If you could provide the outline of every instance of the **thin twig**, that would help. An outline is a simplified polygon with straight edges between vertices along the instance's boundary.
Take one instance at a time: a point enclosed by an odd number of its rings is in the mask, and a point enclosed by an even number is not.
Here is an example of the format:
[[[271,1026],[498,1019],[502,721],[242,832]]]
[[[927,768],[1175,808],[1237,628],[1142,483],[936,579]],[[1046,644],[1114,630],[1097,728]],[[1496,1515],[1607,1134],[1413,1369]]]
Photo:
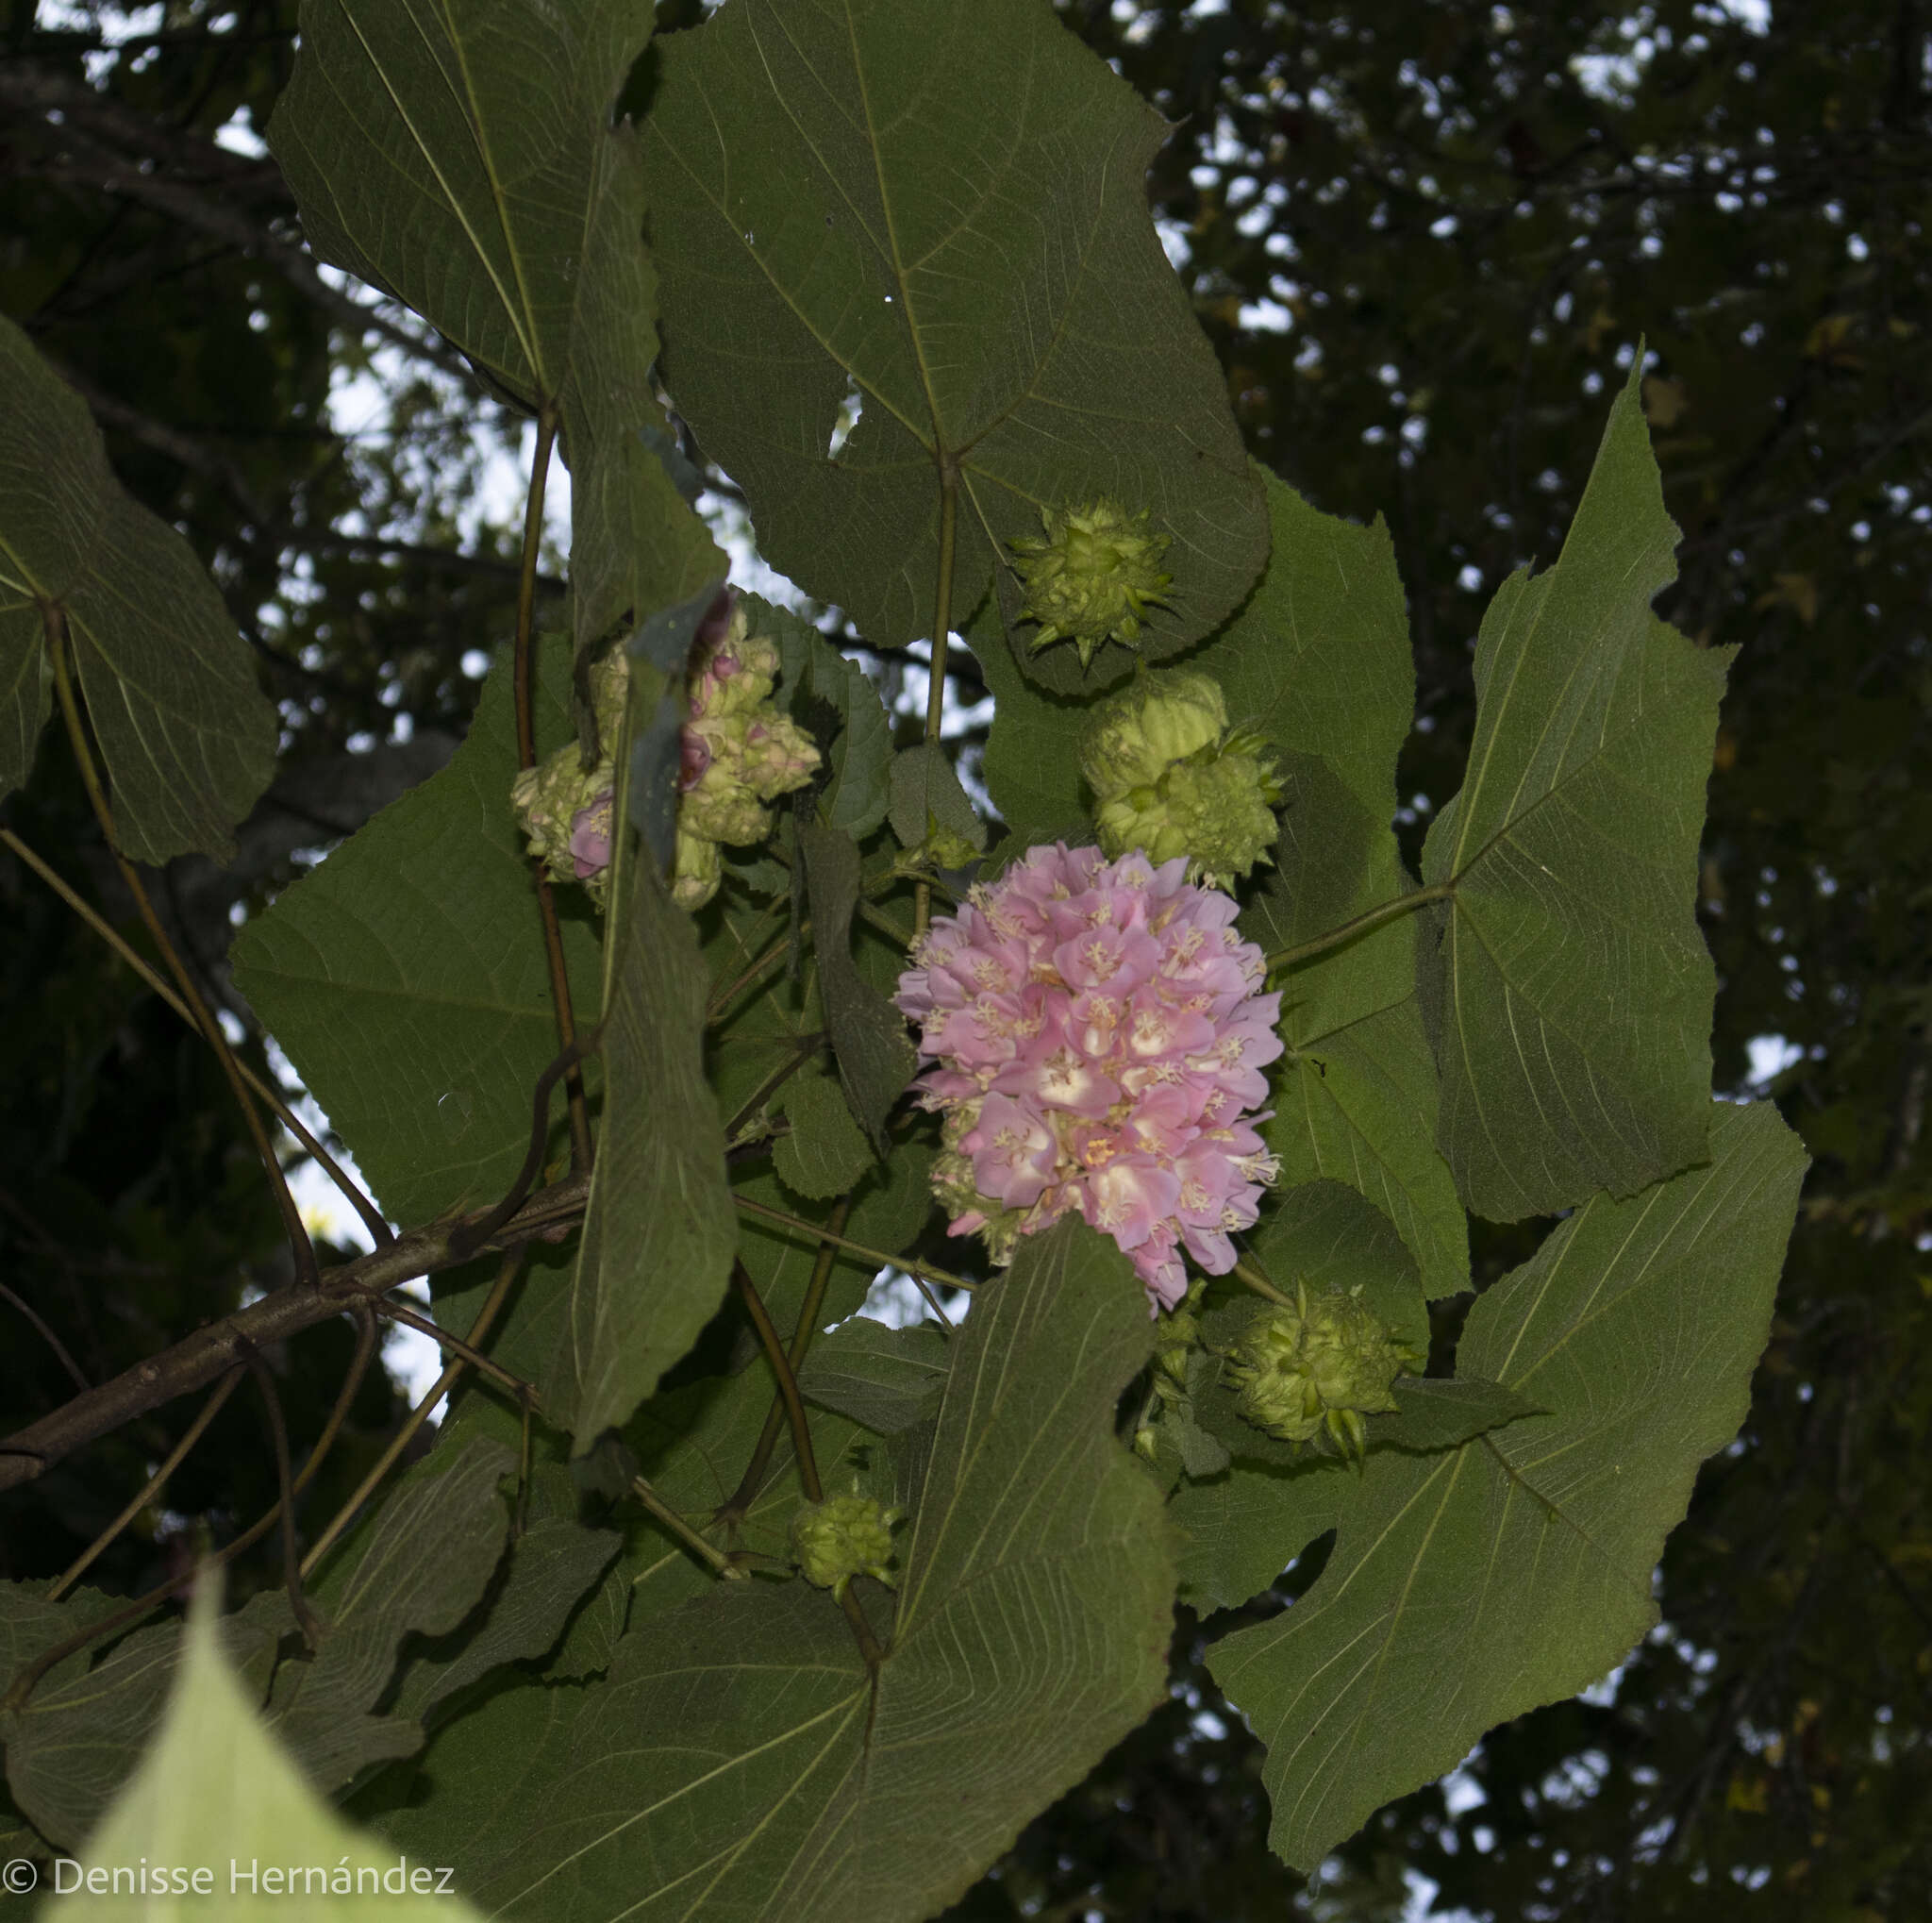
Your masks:
[[[726,1580],[748,1580],[749,1572],[702,1536],[641,1477],[633,1478],[631,1492],[644,1509],[673,1532],[681,1543],[700,1558],[718,1576]]]
[[[318,1279],[319,1267],[315,1252],[279,1162],[224,1033],[194,986],[182,959],[166,935],[140,877],[121,848],[108,802],[93,760],[68,666],[64,615],[53,606],[44,606],[43,622],[59,702],[73,751],[85,788],[111,856],[185,1001],[195,1012],[198,1027],[217,1055],[268,1177],[290,1240],[298,1276],[311,1287]]]
[[[822,1031],[795,1036],[788,1054],[759,1082],[733,1114],[725,1129],[726,1143],[736,1142],[740,1133],[785,1083],[825,1046],[826,1037]]]
[[[789,933],[779,937],[730,984],[708,996],[705,1019],[708,1026],[715,1025],[728,1010],[738,995],[787,953],[791,937]],[[809,919],[801,919],[797,932],[801,941],[809,931]]]
[[[137,1623],[199,1576],[238,1558],[268,1533],[283,1514],[280,1497],[262,1517],[222,1549],[173,1576],[124,1608],[98,1619],[36,1656],[14,1676],[0,1708],[21,1708],[41,1678],[69,1655]],[[364,1314],[362,1340],[325,1429],[302,1471],[294,1479],[292,1493],[298,1497],[317,1473],[351,1407],[374,1350],[374,1320]],[[245,1359],[238,1359],[237,1375],[245,1367]]]
[[[283,1574],[291,1614],[311,1651],[319,1646],[322,1628],[308,1604],[303,1589],[296,1532],[296,1496],[285,1422],[273,1378],[258,1350],[248,1358],[248,1369],[256,1382],[265,1407],[277,1473],[283,1555]]]
[[[790,1422],[801,1482],[807,1500],[814,1504],[824,1501],[824,1492],[811,1444],[808,1420],[792,1369],[769,1313],[741,1260],[734,1264],[734,1280],[746,1305],[775,1377]],[[871,1671],[876,1672],[884,1654],[858,1599],[848,1586],[841,1590],[837,1600],[852,1628],[862,1658]]]
[[[924,1278],[914,1269],[906,1267],[903,1271],[913,1283],[940,1324],[942,1334],[949,1340],[954,1330],[954,1325]]]
[[[429,1391],[411,1411],[375,1463],[312,1544],[301,1564],[304,1580],[310,1578],[322,1559],[380,1485],[441,1399],[457,1382],[467,1363],[460,1356],[448,1363]],[[493,1286],[465,1337],[472,1346],[480,1344],[494,1322],[522,1267],[525,1253],[521,1247],[505,1251]]]
[[[0,1282],[0,1296],[28,1320],[46,1342],[81,1391],[85,1393],[92,1386],[53,1329],[31,1305],[8,1285]]]
[[[715,1513],[714,1520],[736,1523],[745,1516],[759,1489],[788,1412],[783,1394],[774,1395],[764,1425],[736,1492]],[[821,1244],[787,1355],[794,1379],[808,1351],[837,1254],[836,1244],[826,1239]],[[834,1235],[842,1230],[849,1210],[849,1197],[841,1197],[832,1211],[829,1227]]]
[[[0,827],[0,841],[26,864],[186,1023],[200,1033],[200,1024],[174,988],[68,883],[12,831]],[[393,1232],[370,1196],[352,1179],[295,1114],[283,1096],[259,1079],[245,1063],[237,1062],[243,1079],[254,1093],[270,1105],[282,1124],[318,1163],[361,1219],[378,1248],[393,1241]]]
[[[741,1259],[734,1263],[733,1279],[745,1303],[773,1370],[790,1421],[801,1481],[808,1501],[816,1504],[824,1500],[824,1492],[812,1447],[808,1418],[792,1367],[758,1291]]]
[[[408,1305],[385,1296],[371,1300],[373,1312],[386,1319],[401,1322],[431,1339],[438,1346],[507,1387],[525,1406],[539,1407],[539,1393],[535,1386],[467,1342],[441,1327],[429,1316]]]
[[[540,1074],[534,1088],[531,1133],[524,1163],[505,1198],[480,1221],[453,1233],[450,1240],[453,1254],[483,1247],[522,1206],[541,1171],[549,1130],[549,1099],[557,1079],[600,1045],[601,1024],[566,1046]]]
[[[508,1388],[526,1416],[541,1413],[543,1405],[537,1386],[496,1363],[468,1341],[458,1339],[416,1310],[386,1297],[370,1302],[375,1313],[416,1329],[463,1363]],[[734,1576],[743,1573],[726,1565],[726,1560],[640,1477],[633,1480],[632,1492],[643,1506],[721,1575]]]
[[[87,1546],[47,1591],[45,1601],[58,1601],[144,1507],[157,1498],[175,1471],[195,1445],[241,1381],[243,1371],[238,1367],[221,1380],[187,1430],[146,1482],[102,1531]]]

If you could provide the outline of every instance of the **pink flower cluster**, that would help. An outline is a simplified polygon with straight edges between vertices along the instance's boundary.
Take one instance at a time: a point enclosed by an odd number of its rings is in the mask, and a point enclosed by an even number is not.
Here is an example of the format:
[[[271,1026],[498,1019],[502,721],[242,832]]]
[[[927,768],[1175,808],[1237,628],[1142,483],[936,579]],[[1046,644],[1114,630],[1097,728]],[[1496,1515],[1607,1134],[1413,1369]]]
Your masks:
[[[1016,1235],[1038,1232],[1073,1208],[1128,1252],[1155,1307],[1174,1307],[1187,1291],[1182,1247],[1208,1273],[1225,1273],[1237,1259],[1228,1235],[1255,1223],[1260,1190],[1278,1171],[1253,1125],[1268,1090],[1262,1068],[1279,1055],[1278,995],[1257,993],[1264,975],[1261,950],[1235,934],[1236,903],[1224,893],[1187,883],[1185,856],[1154,867],[1138,852],[1109,864],[1098,849],[1036,846],[991,886],[975,887],[960,913],[935,921],[900,979],[895,1005],[922,1028],[922,1050],[938,1063],[919,1081],[924,1106],[945,1116],[944,1145],[933,1185],[955,1216],[951,1233],[984,1232],[996,1261],[1008,1261]]]

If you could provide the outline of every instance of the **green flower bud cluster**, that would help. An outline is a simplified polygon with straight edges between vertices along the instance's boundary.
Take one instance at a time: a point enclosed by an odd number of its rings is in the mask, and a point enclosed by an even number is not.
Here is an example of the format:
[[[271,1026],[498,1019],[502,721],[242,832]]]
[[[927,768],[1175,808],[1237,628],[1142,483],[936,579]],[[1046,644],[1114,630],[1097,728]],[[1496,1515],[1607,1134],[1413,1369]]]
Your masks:
[[[865,1574],[890,1587],[895,1584],[889,1568],[892,1555],[891,1530],[904,1517],[902,1510],[883,1508],[876,1498],[859,1494],[855,1486],[853,1493],[832,1497],[820,1503],[804,1505],[795,1514],[790,1531],[793,1557],[807,1580],[841,1597],[853,1576]]]
[[[738,604],[723,635],[693,657],[690,675],[691,711],[684,730],[673,898],[691,911],[712,898],[722,878],[721,845],[754,845],[769,836],[774,821],[769,803],[810,781],[819,764],[818,748],[798,726],[777,709],[772,697],[780,666],[773,642],[751,634],[745,607]]]
[[[1391,1385],[1399,1373],[1419,1373],[1427,1361],[1424,1352],[1396,1339],[1359,1299],[1358,1292],[1310,1297],[1305,1284],[1297,1283],[1295,1304],[1263,1308],[1243,1329],[1227,1356],[1225,1371],[1236,1390],[1239,1413],[1257,1428],[1283,1441],[1306,1445],[1324,1430],[1344,1454],[1362,1460],[1366,1446],[1365,1414],[1397,1410]]]
[[[691,911],[712,898],[722,879],[721,845],[752,845],[767,838],[774,823],[769,802],[810,781],[819,762],[817,746],[772,700],[779,665],[776,648],[769,640],[749,635],[746,611],[740,604],[709,643],[701,640],[690,668],[691,711],[682,731],[677,827],[672,890],[677,903]],[[531,848],[553,880],[581,882],[600,908],[604,904],[611,861],[616,778],[612,755],[620,735],[628,691],[629,658],[619,648],[591,669],[591,688],[602,759],[587,769],[575,744],[517,776],[510,795]]]
[[[614,810],[615,774],[610,755],[621,727],[628,682],[628,661],[620,649],[591,669],[591,684],[599,742],[605,757],[588,768],[576,744],[565,745],[534,767],[520,772],[511,785],[511,803],[526,836],[530,853],[541,861],[551,880],[581,882],[598,907],[603,907],[608,886]]]
[[[1111,639],[1134,646],[1148,605],[1164,605],[1172,576],[1159,570],[1158,563],[1171,543],[1171,536],[1150,532],[1151,510],[1131,514],[1108,496],[1085,506],[1041,510],[1045,538],[1020,538],[1011,542],[1024,592],[1022,617],[1042,625],[1030,644],[1035,653],[1064,638],[1074,641],[1084,669],[1099,647]]]
[[[1215,679],[1194,669],[1142,673],[1095,709],[1078,746],[1081,770],[1095,797],[1100,846],[1111,860],[1137,848],[1156,864],[1186,855],[1189,879],[1224,891],[1269,855],[1278,830],[1274,812],[1283,794],[1271,753],[1257,732],[1229,727],[1224,695]]]

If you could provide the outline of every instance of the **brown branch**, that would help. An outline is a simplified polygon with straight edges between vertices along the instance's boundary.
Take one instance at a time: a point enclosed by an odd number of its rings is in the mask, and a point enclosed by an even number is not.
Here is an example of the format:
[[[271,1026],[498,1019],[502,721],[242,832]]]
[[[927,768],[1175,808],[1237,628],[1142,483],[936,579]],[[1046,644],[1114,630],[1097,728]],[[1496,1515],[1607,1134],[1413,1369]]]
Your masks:
[[[244,200],[275,202],[276,211],[293,211],[294,200],[274,159],[237,153],[206,135],[177,126],[130,106],[105,91],[30,58],[12,60],[0,70],[0,105],[25,116],[39,116],[49,138],[66,141],[74,128],[85,128],[92,139],[115,143],[133,157],[184,176],[216,185]]]
[[[91,138],[71,122],[47,125],[48,135],[58,138],[61,153],[24,171],[59,184],[89,188],[156,212],[189,229],[208,235],[273,268],[299,293],[358,337],[374,331],[412,355],[470,379],[473,373],[463,356],[441,341],[420,336],[323,279],[314,260],[299,243],[275,232],[263,216],[158,172],[142,172],[140,161]],[[12,104],[5,81],[0,79],[0,104]]]
[[[248,1359],[250,1347],[266,1347],[336,1316],[366,1310],[371,1296],[391,1290],[407,1280],[458,1265],[473,1255],[555,1237],[580,1223],[589,1191],[589,1176],[574,1176],[534,1196],[485,1247],[458,1257],[450,1247],[451,1235],[490,1212],[480,1210],[434,1226],[405,1232],[391,1244],[356,1261],[324,1269],[316,1284],[293,1284],[201,1329],[0,1442],[0,1492],[29,1482],[75,1450],[169,1401],[193,1393]]]

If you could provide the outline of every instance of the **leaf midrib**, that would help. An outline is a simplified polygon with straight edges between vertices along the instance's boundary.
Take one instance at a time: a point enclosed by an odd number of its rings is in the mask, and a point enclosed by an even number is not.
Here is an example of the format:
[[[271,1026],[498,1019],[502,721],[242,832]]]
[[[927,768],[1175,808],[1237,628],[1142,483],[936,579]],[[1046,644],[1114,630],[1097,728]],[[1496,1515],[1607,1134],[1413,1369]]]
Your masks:
[[[534,346],[525,332],[524,319],[441,169],[356,19],[352,8],[344,5],[340,10],[402,123],[433,177],[446,206],[467,237],[475,257],[494,288],[501,308],[510,325],[532,375],[541,382],[542,369]],[[499,198],[498,190],[475,118],[466,111],[465,116],[476,140],[493,198]],[[404,8],[433,65],[439,75],[442,70],[412,8]],[[445,15],[445,28],[449,31],[452,54],[462,60],[455,33]],[[511,260],[517,258],[512,244]]]

